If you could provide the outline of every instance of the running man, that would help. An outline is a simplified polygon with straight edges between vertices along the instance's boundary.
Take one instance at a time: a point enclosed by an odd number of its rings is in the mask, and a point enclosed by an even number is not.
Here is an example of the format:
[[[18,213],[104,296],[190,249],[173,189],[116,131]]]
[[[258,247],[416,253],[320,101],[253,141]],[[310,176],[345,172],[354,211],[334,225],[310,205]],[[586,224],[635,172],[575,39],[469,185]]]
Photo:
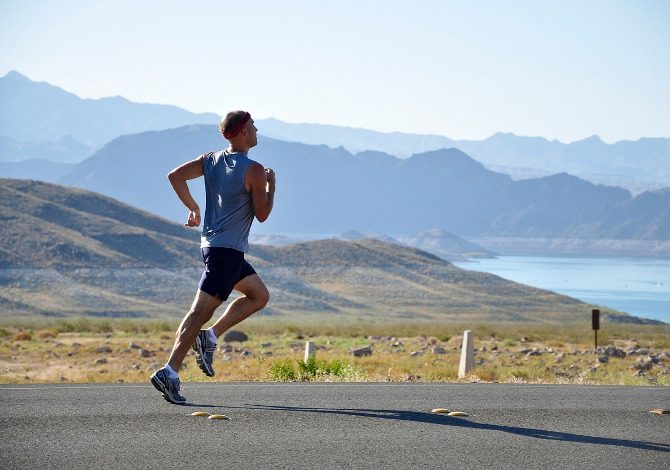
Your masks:
[[[194,349],[198,366],[208,376],[214,376],[213,361],[217,338],[227,330],[263,308],[269,300],[269,293],[265,285],[253,268],[243,257],[248,250],[248,236],[254,217],[262,224],[272,212],[275,188],[275,172],[248,158],[248,151],[257,145],[257,130],[248,112],[232,111],[221,120],[220,131],[229,142],[227,150],[202,154],[194,160],[185,163],[170,172],[168,178],[176,194],[189,211],[186,227],[198,227],[201,222],[200,208],[190,193],[187,181],[204,175],[206,204],[201,240],[201,251],[205,266],[194,301],[178,328],[174,345],[167,364],[151,375],[151,382],[167,401],[177,404],[185,403],[186,399],[180,394],[180,383],[178,372],[190,347]],[[215,310],[228,298],[233,289],[243,294],[231,303],[212,327],[204,331],[200,328],[211,319]]]

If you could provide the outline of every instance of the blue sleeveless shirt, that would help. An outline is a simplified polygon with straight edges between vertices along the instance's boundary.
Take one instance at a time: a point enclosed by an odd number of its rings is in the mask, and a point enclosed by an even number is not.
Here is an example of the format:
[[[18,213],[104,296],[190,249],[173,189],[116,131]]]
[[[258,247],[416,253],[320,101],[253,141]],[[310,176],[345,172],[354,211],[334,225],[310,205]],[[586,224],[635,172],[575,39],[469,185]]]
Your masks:
[[[254,214],[251,193],[245,189],[245,177],[248,170],[254,162],[242,153],[223,151],[206,154],[203,165],[206,197],[206,207],[201,238],[201,247],[221,247],[230,248],[243,252],[248,252],[248,235],[254,218]]]

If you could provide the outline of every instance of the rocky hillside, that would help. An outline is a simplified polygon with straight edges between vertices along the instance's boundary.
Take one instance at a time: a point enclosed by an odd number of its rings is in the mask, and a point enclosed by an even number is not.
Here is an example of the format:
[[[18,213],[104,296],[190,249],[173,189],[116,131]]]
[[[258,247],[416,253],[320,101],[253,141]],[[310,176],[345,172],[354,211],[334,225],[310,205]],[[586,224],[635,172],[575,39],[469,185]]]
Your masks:
[[[182,315],[191,302],[201,270],[196,232],[97,194],[34,181],[0,180],[0,212],[5,223],[1,226],[0,315],[73,315],[149,317]],[[272,299],[264,314],[288,316],[326,315],[332,318],[425,319],[464,321],[572,321],[589,316],[591,306],[570,298],[508,281],[492,275],[464,270],[423,251],[378,240],[321,240],[278,247],[254,245],[248,257],[270,288]],[[613,312],[608,312],[624,320],[634,318]]]

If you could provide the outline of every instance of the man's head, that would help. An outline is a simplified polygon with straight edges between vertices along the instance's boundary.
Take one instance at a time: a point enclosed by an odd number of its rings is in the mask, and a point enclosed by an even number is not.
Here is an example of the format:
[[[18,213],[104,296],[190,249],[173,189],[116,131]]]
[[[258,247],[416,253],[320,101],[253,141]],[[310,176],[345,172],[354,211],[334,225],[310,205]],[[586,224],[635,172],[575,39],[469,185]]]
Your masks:
[[[250,148],[254,147],[257,143],[256,128],[253,120],[248,112],[239,110],[230,112],[221,119],[220,128],[222,135],[234,145]]]

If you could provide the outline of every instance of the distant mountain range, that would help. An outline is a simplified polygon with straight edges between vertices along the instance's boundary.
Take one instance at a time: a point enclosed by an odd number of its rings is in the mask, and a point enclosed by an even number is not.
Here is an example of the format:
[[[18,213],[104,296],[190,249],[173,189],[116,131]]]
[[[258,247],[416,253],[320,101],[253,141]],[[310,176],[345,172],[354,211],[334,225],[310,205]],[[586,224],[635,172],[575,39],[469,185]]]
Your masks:
[[[634,197],[627,190],[593,184],[565,173],[516,182],[506,175],[489,170],[457,149],[433,151],[402,159],[378,152],[362,152],[354,155],[344,149],[285,142],[262,137],[249,156],[277,170],[278,182],[275,211],[269,221],[258,229],[265,233],[315,233],[329,235],[355,229],[365,233],[404,235],[440,228],[466,238],[477,238],[479,244],[497,252],[495,239],[542,239],[591,240],[594,244],[610,239],[612,252],[658,256],[670,254],[670,190],[647,192]],[[120,137],[111,142],[90,158],[76,166],[60,181],[64,184],[96,191],[176,221],[184,219],[184,209],[164,177],[171,168],[205,151],[218,149],[224,143],[215,126],[194,126]],[[190,185],[197,200],[203,201],[202,182],[197,180]]]
[[[34,82],[17,72],[12,71],[0,79],[0,135],[16,142],[27,143],[41,143],[57,142],[68,138],[73,146],[81,145],[96,148],[121,135],[145,131],[171,128],[196,123],[217,124],[219,117],[211,113],[195,114],[174,106],[134,103],[122,97],[113,97],[97,99],[82,99],[75,95],[45,82]],[[0,161],[8,161],[7,154],[0,156]],[[28,152],[28,158],[39,158],[32,152]],[[26,154],[18,153],[19,157],[11,160],[26,158]],[[61,157],[55,153],[51,159],[57,161]],[[71,162],[75,157],[70,157],[65,160]],[[42,153],[41,158],[47,158]]]
[[[623,141],[612,144],[603,143],[597,136],[567,144],[538,137],[523,137],[508,133],[498,133],[485,140],[455,140],[439,135],[422,135],[396,132],[386,133],[345,127],[314,124],[290,124],[274,119],[256,120],[261,134],[279,140],[317,145],[324,144],[334,148],[343,147],[353,154],[365,151],[377,151],[402,158],[439,149],[458,148],[491,169],[521,179],[566,172],[595,183],[624,187],[635,193],[670,187],[670,138],[644,138],[637,141]],[[9,176],[1,162],[42,159],[63,163],[79,162],[108,141],[122,135],[178,127],[190,124],[216,124],[219,116],[209,113],[195,114],[173,106],[133,103],[123,98],[83,99],[52,85],[33,82],[17,72],[11,72],[0,79],[0,176]],[[13,175],[19,170],[14,165]]]
[[[454,140],[444,136],[401,133],[397,132],[387,133],[340,126],[312,124],[290,124],[274,119],[259,121],[260,133],[280,140],[299,142],[316,145],[324,144],[334,148],[341,146],[353,153],[369,150],[375,150],[403,158],[420,153],[447,148],[458,148],[489,168],[513,176],[516,180],[565,172],[596,183],[624,187],[636,193],[651,189],[658,189],[670,186],[670,138],[644,138],[637,141],[622,141],[607,145],[597,136],[567,144],[538,137],[525,137],[507,133],[498,133],[484,140]]]
[[[196,232],[98,194],[35,181],[0,179],[0,212],[4,222],[0,227],[0,315],[21,315],[135,317],[182,316],[188,307],[201,269]],[[560,322],[581,320],[588,315],[592,306],[564,296],[514,283],[492,275],[460,269],[437,257],[422,251],[376,240],[321,240],[278,247],[253,245],[249,258],[269,286],[272,298],[269,306],[262,314],[270,315],[301,316],[317,314],[356,318],[449,320],[454,321],[521,321]],[[636,322],[644,321],[634,317],[604,309],[613,321]]]

